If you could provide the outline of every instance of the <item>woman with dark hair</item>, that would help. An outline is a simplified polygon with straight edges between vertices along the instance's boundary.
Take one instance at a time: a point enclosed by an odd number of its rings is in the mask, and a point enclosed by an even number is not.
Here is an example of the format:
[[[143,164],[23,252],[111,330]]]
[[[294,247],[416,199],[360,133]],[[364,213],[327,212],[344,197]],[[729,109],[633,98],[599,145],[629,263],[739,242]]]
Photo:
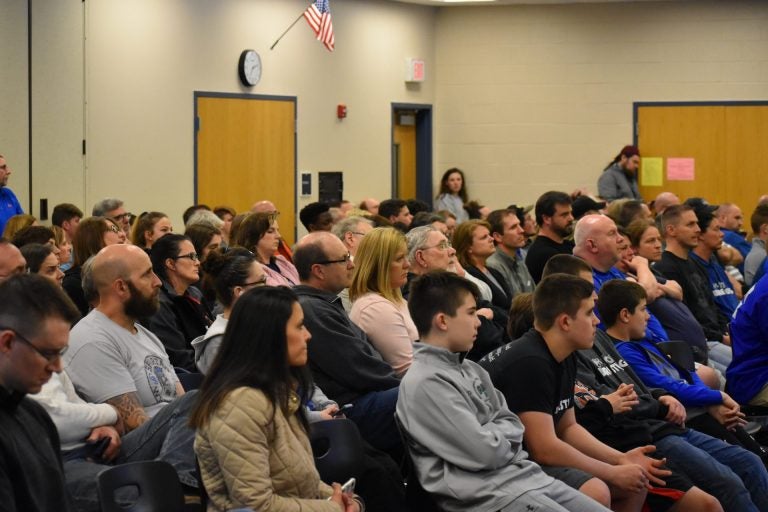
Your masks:
[[[212,313],[202,300],[202,293],[193,285],[199,281],[200,260],[191,241],[186,235],[168,234],[154,242],[150,256],[153,270],[162,282],[159,294],[160,309],[145,324],[162,342],[173,366],[196,372],[191,341],[197,337],[204,334],[212,321]]]
[[[221,232],[223,240],[226,246],[230,244],[231,227],[233,221],[237,214],[235,210],[231,207],[222,205],[214,207],[213,211],[224,223],[221,228]]]
[[[244,219],[236,231],[235,245],[245,248],[253,252],[258,260],[262,265],[267,278],[267,285],[272,286],[287,286],[291,287],[299,284],[299,277],[295,266],[283,256],[277,253],[281,238],[275,213],[253,213]]]
[[[207,373],[220,347],[228,321],[235,303],[239,297],[249,289],[256,287],[266,286],[266,278],[261,265],[253,254],[245,248],[236,247],[228,250],[225,254],[217,250],[212,251],[202,265],[205,276],[203,282],[204,289],[215,292],[216,298],[223,308],[223,312],[217,316],[204,335],[198,337],[191,343],[195,353],[195,363],[200,372]]]
[[[192,224],[186,228],[184,235],[191,240],[197,253],[200,257],[201,263],[204,263],[210,252],[219,248],[223,240],[221,230],[207,224]]]
[[[434,205],[434,211],[446,210],[450,211],[456,218],[457,223],[463,222],[469,219],[469,214],[465,211],[464,206],[468,202],[468,198],[464,174],[459,168],[451,168],[444,173],[441,179],[439,192]]]
[[[502,325],[506,325],[508,312],[511,304],[511,294],[503,277],[497,270],[486,266],[486,261],[496,251],[493,239],[490,234],[490,224],[483,220],[471,220],[457,226],[453,240],[453,245],[456,251],[456,257],[466,272],[485,283],[490,287],[492,294],[491,303],[504,312],[504,319]]]
[[[81,268],[85,261],[96,254],[103,248],[109,245],[119,244],[124,235],[118,226],[104,217],[91,217],[81,220],[73,240],[73,249],[74,253],[73,266],[65,272],[63,283],[64,289],[84,316],[88,314],[90,306],[83,292],[82,283]]]
[[[219,351],[200,390],[196,404],[190,414],[190,425],[197,429],[195,449],[200,465],[200,473],[209,497],[209,510],[220,511],[242,508],[276,511],[358,512],[361,506],[351,495],[342,494],[338,483],[332,488],[322,482],[316,470],[308,436],[308,422],[303,404],[307,403],[312,385],[311,376],[306,366],[309,334],[304,325],[302,309],[294,292],[284,287],[273,288],[263,287],[245,292],[236,302]]]
[[[169,233],[174,232],[170,221],[166,214],[154,211],[142,213],[134,223],[131,235],[131,240],[132,244],[140,247],[149,252],[156,240]]]
[[[37,243],[31,243],[23,246],[20,250],[26,261],[27,267],[30,273],[38,274],[49,279],[61,287],[64,274],[59,268],[59,259],[56,254],[53,247]]]

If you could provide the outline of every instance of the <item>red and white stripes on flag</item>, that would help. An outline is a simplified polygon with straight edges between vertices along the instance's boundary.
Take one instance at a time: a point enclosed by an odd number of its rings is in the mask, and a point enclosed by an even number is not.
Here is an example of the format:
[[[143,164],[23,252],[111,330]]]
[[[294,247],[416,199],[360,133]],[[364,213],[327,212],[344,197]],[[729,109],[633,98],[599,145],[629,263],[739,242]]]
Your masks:
[[[322,41],[326,48],[330,51],[334,51],[334,35],[329,4],[329,0],[317,0],[306,9],[303,15],[314,32],[317,36],[317,40]]]

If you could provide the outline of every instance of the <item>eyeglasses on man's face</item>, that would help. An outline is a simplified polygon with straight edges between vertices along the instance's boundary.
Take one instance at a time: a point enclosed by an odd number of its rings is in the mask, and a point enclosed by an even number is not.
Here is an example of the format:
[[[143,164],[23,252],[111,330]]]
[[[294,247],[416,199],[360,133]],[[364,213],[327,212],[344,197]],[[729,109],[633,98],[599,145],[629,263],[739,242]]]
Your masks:
[[[111,217],[113,220],[117,221],[121,221],[132,216],[132,213],[128,212],[124,212],[126,213],[119,214]]]
[[[191,252],[187,254],[179,255],[172,258],[175,259],[189,259],[194,262],[195,261],[199,261],[199,255],[195,252]]]
[[[437,248],[441,250],[447,250],[451,248],[452,244],[447,240],[442,240],[442,241],[435,245],[422,247],[421,250],[429,250],[427,249]]]
[[[348,264],[352,259],[352,255],[348,252],[344,257],[339,259],[333,260],[325,260],[316,262],[316,264],[325,265],[341,263]]]
[[[0,326],[0,330],[8,330],[12,332],[15,339],[19,340],[32,349],[39,355],[51,363],[55,362],[66,353],[68,346],[65,347],[59,350],[45,349],[41,349],[36,346],[29,340],[14,330],[8,327]]]

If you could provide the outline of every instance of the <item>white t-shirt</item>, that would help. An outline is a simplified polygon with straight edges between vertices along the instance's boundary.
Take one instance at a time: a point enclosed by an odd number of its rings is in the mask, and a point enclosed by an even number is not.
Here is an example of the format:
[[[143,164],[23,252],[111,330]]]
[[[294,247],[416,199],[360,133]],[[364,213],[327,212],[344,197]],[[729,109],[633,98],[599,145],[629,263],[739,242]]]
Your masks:
[[[89,402],[102,403],[113,397],[135,391],[147,415],[151,417],[162,407],[176,398],[176,386],[178,379],[162,344],[156,336],[138,323],[134,324],[137,331],[135,334],[115,323],[99,311],[95,309],[75,325],[70,334],[69,349],[64,355],[67,371],[78,393]]]

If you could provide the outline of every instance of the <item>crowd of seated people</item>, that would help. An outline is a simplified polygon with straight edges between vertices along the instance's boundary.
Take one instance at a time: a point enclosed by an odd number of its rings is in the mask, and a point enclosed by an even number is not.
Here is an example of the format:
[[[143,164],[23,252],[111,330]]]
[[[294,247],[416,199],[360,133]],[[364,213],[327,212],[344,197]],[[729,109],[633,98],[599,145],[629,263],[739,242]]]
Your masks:
[[[227,206],[193,205],[184,212],[185,234],[174,234],[168,214],[152,211],[134,217],[119,199],[100,200],[87,218],[75,204],[56,205],[50,228],[21,213],[7,220],[0,249],[0,395],[6,411],[0,423],[27,422],[45,446],[29,446],[22,461],[5,460],[2,475],[24,470],[28,478],[7,480],[5,493],[18,509],[50,510],[48,499],[58,499],[62,509],[99,511],[96,475],[106,467],[155,458],[172,464],[187,495],[196,496],[204,485],[208,510],[407,510],[403,456],[429,499],[442,510],[677,510],[768,510],[766,452],[747,430],[743,407],[768,407],[768,281],[763,280],[768,222],[766,205],[757,205],[750,216],[751,244],[740,230],[744,223],[741,207],[663,193],[650,204],[635,196],[593,198],[582,192],[545,191],[531,207],[481,208],[469,200],[463,170],[446,170],[432,212],[424,201],[396,199],[309,203],[298,215],[308,233],[292,248],[281,238],[276,205],[264,199],[242,214]],[[346,416],[358,429],[364,446],[357,495],[320,478],[310,445],[313,423]],[[603,185],[631,169],[637,153],[630,147],[609,167]],[[663,350],[665,341],[685,344],[695,362],[689,368]],[[179,373],[204,373],[201,390],[184,390]],[[6,444],[24,448],[20,433],[9,427]],[[46,308],[27,306],[30,293],[44,294]]]

